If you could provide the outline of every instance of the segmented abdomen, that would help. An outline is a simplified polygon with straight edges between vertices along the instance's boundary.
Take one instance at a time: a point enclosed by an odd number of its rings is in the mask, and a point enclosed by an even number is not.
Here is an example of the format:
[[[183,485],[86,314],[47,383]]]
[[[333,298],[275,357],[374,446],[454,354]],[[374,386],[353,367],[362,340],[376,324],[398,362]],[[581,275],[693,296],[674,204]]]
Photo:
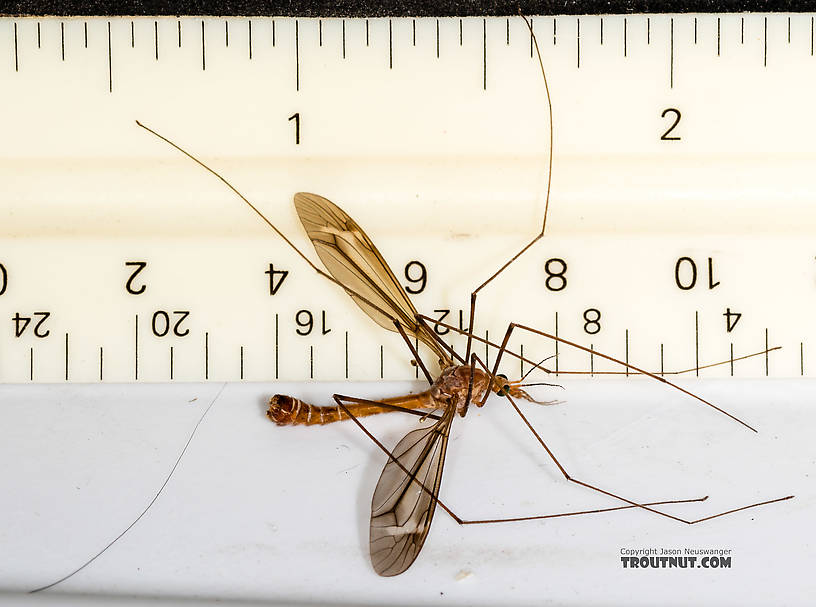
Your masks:
[[[350,417],[338,406],[315,406],[290,396],[277,394],[270,398],[267,416],[278,425],[320,425],[348,419]],[[430,402],[427,391],[421,394],[395,398],[383,399],[384,403],[395,405],[406,408],[435,408],[439,406]],[[386,412],[390,412],[395,409],[376,404],[360,403],[345,403],[346,408],[356,417],[363,417]]]

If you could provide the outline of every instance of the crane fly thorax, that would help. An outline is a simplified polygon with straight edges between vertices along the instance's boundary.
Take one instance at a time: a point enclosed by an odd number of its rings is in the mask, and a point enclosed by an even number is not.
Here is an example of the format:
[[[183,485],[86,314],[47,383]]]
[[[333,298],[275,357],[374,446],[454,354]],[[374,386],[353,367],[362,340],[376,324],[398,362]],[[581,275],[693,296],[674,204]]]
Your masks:
[[[454,404],[459,415],[465,415],[469,389],[471,393],[470,401],[478,406],[483,406],[477,399],[481,399],[489,383],[489,375],[480,369],[466,365],[450,366],[443,371],[430,388],[430,394],[431,398],[441,403]],[[472,389],[470,387],[472,376]]]

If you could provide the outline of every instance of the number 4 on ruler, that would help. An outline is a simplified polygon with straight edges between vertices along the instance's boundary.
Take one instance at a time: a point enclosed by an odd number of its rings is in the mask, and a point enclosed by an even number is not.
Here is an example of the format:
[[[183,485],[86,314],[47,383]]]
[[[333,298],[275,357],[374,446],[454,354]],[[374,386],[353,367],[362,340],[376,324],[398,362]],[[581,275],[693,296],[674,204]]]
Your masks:
[[[732,312],[729,307],[723,315],[726,317],[726,327],[728,334],[735,328],[741,317],[741,313]]]
[[[269,275],[269,283],[270,295],[275,295],[281,287],[289,272],[285,270],[274,270],[274,264],[270,263],[269,268],[265,273]]]

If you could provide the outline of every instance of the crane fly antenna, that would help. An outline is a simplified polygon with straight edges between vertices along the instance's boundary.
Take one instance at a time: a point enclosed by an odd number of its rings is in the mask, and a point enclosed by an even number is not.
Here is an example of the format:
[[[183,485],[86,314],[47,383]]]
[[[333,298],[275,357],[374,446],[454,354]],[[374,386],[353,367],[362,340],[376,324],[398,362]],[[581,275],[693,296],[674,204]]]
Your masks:
[[[547,370],[540,366],[543,364],[543,363],[556,357],[557,355],[553,354],[544,358],[536,364],[529,370],[520,378],[519,382],[523,382],[535,369],[541,369],[545,371]],[[533,385],[532,383],[528,385]]]

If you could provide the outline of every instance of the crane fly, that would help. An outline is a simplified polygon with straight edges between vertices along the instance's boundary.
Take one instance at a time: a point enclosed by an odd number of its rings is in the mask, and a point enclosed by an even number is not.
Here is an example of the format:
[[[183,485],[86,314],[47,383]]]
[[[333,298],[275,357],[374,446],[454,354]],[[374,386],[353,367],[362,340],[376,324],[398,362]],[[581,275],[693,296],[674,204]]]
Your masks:
[[[723,409],[661,376],[568,340],[522,324],[510,323],[500,345],[474,334],[477,294],[544,236],[551,185],[553,128],[552,108],[546,76],[532,25],[525,18],[538,58],[547,93],[550,127],[549,169],[543,222],[540,233],[471,293],[468,329],[464,330],[419,313],[371,239],[351,217],[331,201],[317,194],[299,193],[293,198],[297,214],[325,269],[315,264],[223,176],[174,142],[138,121],[139,125],[214,175],[245,203],[318,274],[343,289],[372,320],[385,329],[399,333],[431,387],[424,392],[376,401],[334,394],[335,407],[314,406],[287,395],[272,396],[267,416],[279,425],[322,424],[351,419],[388,457],[372,497],[370,528],[370,552],[373,569],[382,576],[400,575],[414,563],[427,537],[437,505],[461,524],[484,524],[533,520],[609,512],[636,508],[685,524],[695,524],[737,512],[793,498],[788,496],[755,503],[695,519],[684,519],[654,507],[659,505],[705,501],[707,497],[646,502],[634,500],[572,476],[520,409],[516,399],[551,405],[555,401],[536,401],[523,389],[528,385],[550,385],[554,384],[524,384],[525,376],[514,382],[497,372],[504,355],[515,357],[547,372],[542,362],[531,361],[507,348],[514,331],[525,331],[588,352],[663,383],[712,408],[756,433],[756,429]],[[471,404],[481,408],[492,392],[506,399],[561,474],[568,481],[624,503],[616,507],[554,514],[483,520],[462,519],[438,498],[451,426],[456,415],[465,417]],[[409,431],[391,450],[378,440],[357,418],[396,410],[434,420],[431,425]],[[467,337],[466,354],[460,355],[432,329],[440,326]],[[440,371],[435,377],[423,362],[412,339],[428,347],[438,360]],[[491,369],[473,350],[474,340],[499,349]]]

